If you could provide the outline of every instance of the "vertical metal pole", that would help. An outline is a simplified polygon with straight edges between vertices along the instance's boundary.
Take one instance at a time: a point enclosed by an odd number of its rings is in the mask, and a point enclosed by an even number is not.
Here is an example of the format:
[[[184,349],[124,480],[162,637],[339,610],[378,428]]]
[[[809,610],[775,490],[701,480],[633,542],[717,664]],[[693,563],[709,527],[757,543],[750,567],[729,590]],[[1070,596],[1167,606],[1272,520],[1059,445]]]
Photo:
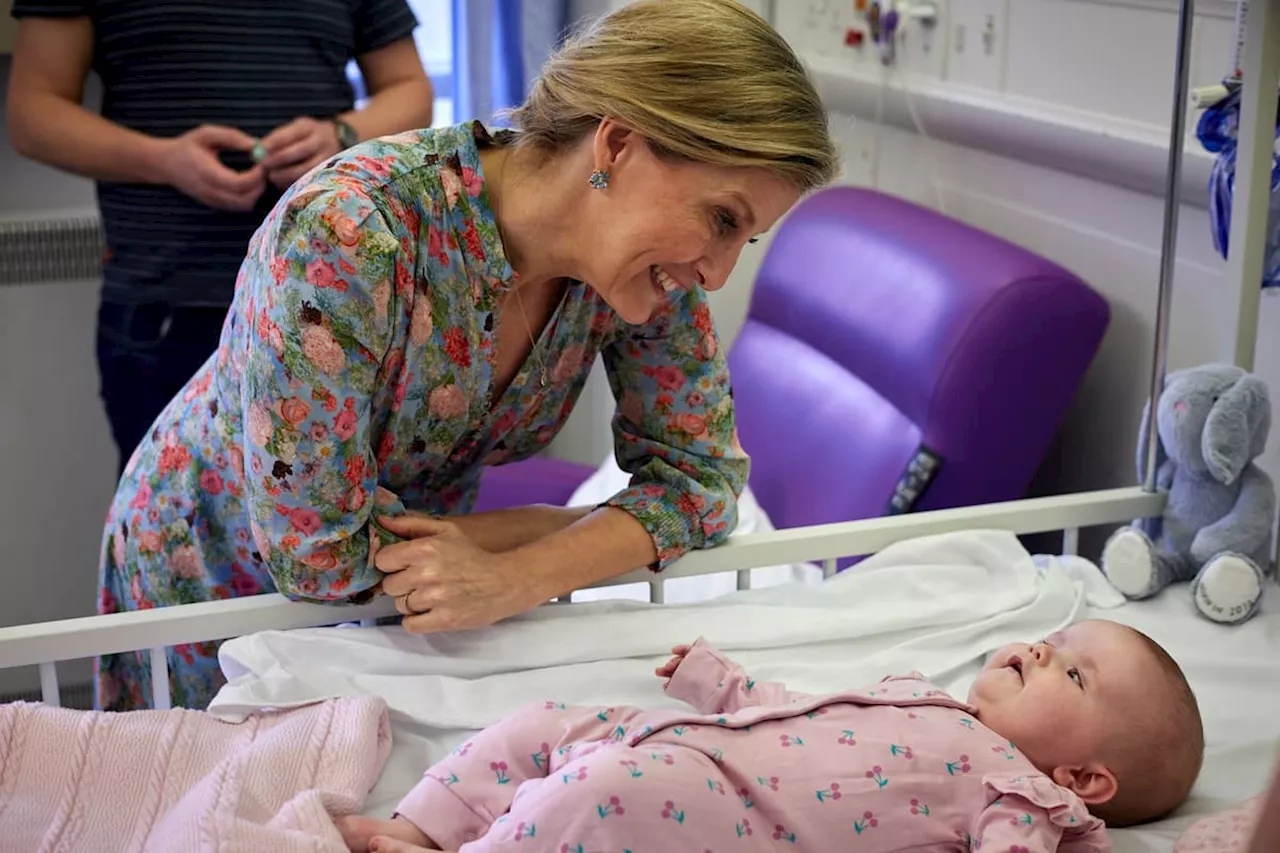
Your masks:
[[[151,672],[153,700],[153,708],[157,710],[169,710],[171,706],[171,694],[170,677],[166,647],[156,647],[149,650]]]
[[[1227,281],[1241,286],[1234,359],[1239,366],[1252,370],[1256,347],[1263,256],[1265,247],[1276,112],[1275,85],[1280,74],[1280,0],[1256,0],[1251,4],[1240,0],[1237,21],[1237,69],[1246,87],[1241,94],[1241,111],[1238,135],[1239,144],[1232,212]],[[1273,527],[1273,567],[1280,566],[1280,524]]]
[[[1247,24],[1242,20],[1243,52],[1239,59],[1242,74],[1236,169],[1234,181],[1225,283],[1238,299],[1234,331],[1232,361],[1247,372],[1254,369],[1266,251],[1277,107],[1277,86],[1280,82],[1280,0],[1255,0],[1247,6]]]
[[[39,672],[41,685],[42,701],[52,707],[60,707],[60,692],[55,662],[47,662],[39,664]]]
[[[1063,536],[1062,553],[1065,555],[1078,555],[1079,551],[1079,534],[1080,530],[1077,526],[1063,529]]]
[[[1157,429],[1157,403],[1164,384],[1169,340],[1169,318],[1175,267],[1183,152],[1189,91],[1190,56],[1194,14],[1194,0],[1181,0],[1178,27],[1178,41],[1175,59],[1175,82],[1165,194],[1165,203],[1160,272],[1157,297],[1155,337],[1149,396],[1151,412],[1147,425],[1147,459],[1144,489],[1149,492],[1155,492],[1157,455],[1159,439]]]

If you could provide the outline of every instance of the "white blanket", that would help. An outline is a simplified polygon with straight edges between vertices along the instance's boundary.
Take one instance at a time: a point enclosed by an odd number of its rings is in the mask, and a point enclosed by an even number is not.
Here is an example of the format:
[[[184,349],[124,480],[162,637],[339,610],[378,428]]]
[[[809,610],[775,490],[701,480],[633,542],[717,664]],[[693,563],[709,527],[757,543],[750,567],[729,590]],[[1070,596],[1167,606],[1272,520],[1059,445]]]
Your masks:
[[[494,722],[524,703],[549,699],[575,704],[670,705],[652,671],[674,644],[704,636],[765,679],[784,680],[797,689],[820,693],[872,682],[889,673],[918,670],[955,695],[964,696],[980,659],[1007,642],[1036,640],[1082,617],[1090,601],[1089,566],[1053,560],[1034,561],[1010,533],[977,531],[911,540],[886,549],[850,571],[817,585],[798,584],[737,593],[702,603],[658,606],[632,602],[553,605],[483,631],[427,638],[409,636],[398,628],[339,628],[259,633],[225,643],[220,660],[230,680],[210,707],[212,712],[236,719],[252,709],[308,702],[322,697],[376,694],[388,700],[393,728],[394,751],[366,811],[385,816],[427,767],[472,732]],[[1110,604],[1095,596],[1094,606]]]

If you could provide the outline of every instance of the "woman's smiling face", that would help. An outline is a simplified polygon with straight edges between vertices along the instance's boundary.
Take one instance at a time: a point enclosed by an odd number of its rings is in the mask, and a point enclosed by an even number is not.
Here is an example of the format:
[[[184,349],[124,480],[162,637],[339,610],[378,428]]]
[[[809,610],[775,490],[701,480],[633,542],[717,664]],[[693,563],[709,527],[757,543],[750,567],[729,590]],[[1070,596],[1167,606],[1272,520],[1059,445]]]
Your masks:
[[[697,285],[708,291],[723,287],[745,243],[772,227],[799,199],[800,191],[781,179],[756,169],[711,166],[678,160],[658,154],[639,134],[606,121],[592,140],[596,162],[608,163],[609,183],[604,189],[591,191],[587,197],[587,237],[593,245],[581,255],[587,259],[583,277],[627,323],[646,323],[671,291]]]

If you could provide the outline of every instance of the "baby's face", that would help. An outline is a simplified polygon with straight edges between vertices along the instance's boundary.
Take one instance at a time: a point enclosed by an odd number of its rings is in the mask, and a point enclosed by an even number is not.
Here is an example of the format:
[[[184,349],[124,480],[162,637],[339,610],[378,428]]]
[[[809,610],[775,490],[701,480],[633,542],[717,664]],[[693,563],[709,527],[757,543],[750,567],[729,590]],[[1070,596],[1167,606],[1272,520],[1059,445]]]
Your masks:
[[[970,691],[969,702],[978,708],[978,718],[989,728],[1008,739],[1041,770],[1052,775],[1059,784],[1068,784],[1056,771],[1064,767],[1072,773],[1104,770],[1103,752],[1113,727],[1140,708],[1144,693],[1151,692],[1160,674],[1155,658],[1137,634],[1124,626],[1104,621],[1080,622],[1035,644],[1015,644],[1000,649],[988,661]]]

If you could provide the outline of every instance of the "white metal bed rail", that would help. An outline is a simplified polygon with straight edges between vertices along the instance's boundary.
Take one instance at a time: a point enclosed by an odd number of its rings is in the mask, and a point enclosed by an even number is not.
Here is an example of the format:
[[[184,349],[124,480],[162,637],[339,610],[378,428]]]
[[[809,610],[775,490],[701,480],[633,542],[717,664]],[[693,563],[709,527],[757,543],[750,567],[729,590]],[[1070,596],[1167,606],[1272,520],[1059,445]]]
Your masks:
[[[974,529],[999,529],[1021,534],[1063,531],[1063,552],[1074,553],[1079,528],[1157,516],[1163,511],[1165,496],[1135,487],[1054,496],[791,529],[736,537],[716,548],[690,553],[658,575],[642,569],[591,586],[602,587],[639,583],[649,584],[651,602],[662,603],[663,582],[673,578],[737,571],[738,589],[750,588],[750,569],[767,566],[822,561],[827,577],[835,573],[838,558],[870,554],[901,540]],[[56,662],[143,649],[149,650],[153,674],[153,698],[157,707],[168,707],[166,648],[181,644],[226,639],[266,630],[285,630],[358,621],[368,625],[379,617],[395,615],[394,602],[385,597],[365,605],[347,607],[290,601],[278,594],[143,610],[0,628],[0,669],[39,664],[44,701],[59,704]]]

